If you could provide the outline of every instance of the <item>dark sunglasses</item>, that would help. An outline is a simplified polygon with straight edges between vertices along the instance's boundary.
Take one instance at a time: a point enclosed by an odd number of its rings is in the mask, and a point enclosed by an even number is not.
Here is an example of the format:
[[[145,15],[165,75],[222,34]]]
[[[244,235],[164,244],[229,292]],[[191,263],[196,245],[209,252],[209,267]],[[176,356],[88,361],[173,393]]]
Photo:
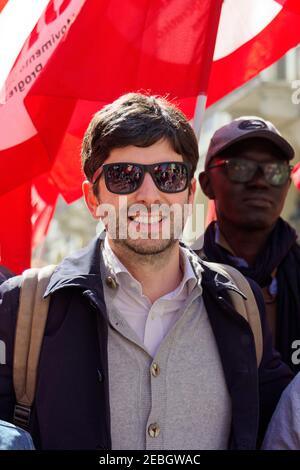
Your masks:
[[[228,178],[233,182],[246,183],[252,180],[252,179],[259,169],[263,172],[265,180],[272,186],[281,186],[285,184],[290,177],[291,171],[294,168],[286,163],[288,162],[269,162],[259,163],[251,160],[234,158],[226,160],[222,159],[218,160],[207,168],[210,169],[220,167],[225,167]]]
[[[147,165],[126,162],[120,163],[105,164],[96,171],[92,179],[93,184],[97,181],[103,170],[106,186],[109,191],[116,194],[129,194],[135,192],[142,185],[146,172],[150,173],[154,183],[161,192],[168,193],[178,193],[184,191],[187,187],[190,181],[191,168],[190,165],[184,162],[163,162]]]

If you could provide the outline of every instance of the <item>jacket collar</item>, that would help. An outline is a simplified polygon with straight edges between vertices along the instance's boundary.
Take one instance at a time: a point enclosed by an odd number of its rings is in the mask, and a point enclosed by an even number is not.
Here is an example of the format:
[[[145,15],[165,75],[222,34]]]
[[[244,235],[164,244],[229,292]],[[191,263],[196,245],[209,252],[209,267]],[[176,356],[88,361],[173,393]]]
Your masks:
[[[58,265],[53,274],[46,289],[44,296],[45,297],[64,287],[75,287],[83,289],[91,289],[102,290],[102,284],[100,268],[101,259],[102,255],[101,250],[101,244],[103,241],[103,235],[101,235],[95,238],[83,249],[67,257]],[[210,268],[206,263],[199,258],[195,252],[187,248],[181,243],[186,249],[186,252],[199,283],[204,288],[214,289],[215,293],[230,289],[235,291],[243,296],[242,292],[238,289],[236,285],[229,281],[226,277]]]
[[[64,259],[56,268],[50,280],[45,292],[44,297],[54,292],[59,289],[66,287],[78,287],[84,289],[91,289],[99,287],[101,283],[100,263],[101,253],[100,247],[102,242],[101,235],[95,238],[84,248]]]
[[[219,272],[213,270],[212,266],[208,263],[200,258],[195,252],[188,248],[188,255],[189,259],[198,279],[199,279],[198,272],[201,272],[202,282],[202,287],[214,290],[216,294],[221,293],[225,290],[232,290],[236,292],[246,299],[246,297],[233,282]]]

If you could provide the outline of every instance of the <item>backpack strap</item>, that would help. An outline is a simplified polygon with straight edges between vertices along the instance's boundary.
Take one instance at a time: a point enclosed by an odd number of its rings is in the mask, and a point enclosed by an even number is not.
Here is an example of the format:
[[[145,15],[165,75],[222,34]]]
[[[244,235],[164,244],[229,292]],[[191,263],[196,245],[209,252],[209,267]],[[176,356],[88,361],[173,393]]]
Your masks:
[[[34,268],[23,271],[18,313],[16,327],[14,350],[13,369],[13,379],[16,398],[16,402],[14,414],[14,424],[27,429],[29,425],[31,408],[35,396],[38,362],[45,329],[49,306],[50,296],[45,299],[43,297],[44,293],[55,267],[53,264],[42,268]]]
[[[247,320],[252,330],[254,338],[257,362],[258,367],[261,361],[263,352],[263,340],[260,315],[257,303],[250,285],[246,278],[236,269],[231,266],[225,265],[219,263],[205,262],[203,263],[213,270],[221,274],[230,280],[244,294],[246,298],[244,298],[236,291],[229,289],[229,295],[235,310]]]

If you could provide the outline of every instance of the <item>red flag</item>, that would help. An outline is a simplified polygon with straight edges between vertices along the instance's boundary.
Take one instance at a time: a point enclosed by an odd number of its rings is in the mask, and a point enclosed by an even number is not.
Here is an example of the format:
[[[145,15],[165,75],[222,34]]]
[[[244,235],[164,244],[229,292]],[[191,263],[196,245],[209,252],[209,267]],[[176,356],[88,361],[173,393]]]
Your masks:
[[[9,0],[0,0],[0,13],[1,11],[4,7],[8,1]]]
[[[24,46],[6,87],[6,139],[9,143],[17,140],[19,145],[13,146],[3,143],[0,155],[0,169],[13,161],[15,181],[5,180],[0,190],[4,192],[38,174],[51,169],[51,176],[66,199],[70,201],[80,196],[79,183],[81,176],[78,161],[78,154],[83,133],[93,113],[105,103],[111,101],[126,92],[141,89],[160,94],[168,94],[172,98],[186,99],[206,92],[222,0],[171,0],[167,3],[163,0],[84,0],[55,1],[51,0],[38,25],[47,25],[47,34],[41,41],[42,27],[37,26]],[[29,90],[25,101],[27,110],[27,139],[24,130],[15,128],[16,115],[12,111],[14,103],[26,87],[27,80]],[[20,64],[26,65],[20,79]],[[48,60],[43,62],[44,53],[49,53]],[[72,16],[77,15],[72,24]]]
[[[35,27],[33,21],[37,14],[46,3],[44,0],[38,4],[31,3],[32,10],[30,16],[22,17],[22,26],[25,30],[32,31],[19,56],[7,80],[0,96],[1,133],[0,142],[1,193],[0,202],[2,221],[0,232],[0,258],[2,263],[8,266],[17,273],[30,265],[31,249],[45,236],[54,211],[58,190],[52,183],[49,175],[39,176],[43,171],[51,168],[51,163],[46,149],[40,140],[24,106],[23,101],[26,92],[30,88],[63,35],[65,30],[66,9],[69,5],[68,16],[73,19],[82,5],[82,0],[69,0],[51,2]],[[17,8],[26,8],[25,2],[18,5],[14,2],[2,2],[1,7],[7,6],[1,15],[1,21],[4,17],[10,21]],[[49,44],[49,28],[54,21],[59,30]],[[34,59],[38,59],[34,64]]]
[[[0,107],[2,130],[0,141],[0,192],[6,192],[45,172],[67,201],[72,201],[81,195],[80,185],[82,177],[79,162],[79,152],[82,135],[93,113],[107,102],[128,91],[147,90],[176,99],[188,116],[192,118],[196,97],[206,93],[221,4],[220,0],[123,0],[50,0],[48,6],[24,46],[6,83],[5,104]],[[211,77],[208,101],[212,103],[259,72],[299,42],[298,7],[296,0],[239,0],[227,0],[223,4],[221,24]],[[7,178],[7,169],[13,177]]]
[[[32,237],[31,244],[33,248],[41,242],[46,236],[50,223],[53,216],[58,196],[58,190],[47,173],[36,178],[33,182],[31,192],[31,215]]]
[[[0,197],[0,212],[1,216],[0,233],[0,246],[1,250],[0,255],[1,263],[16,273],[20,272],[25,268],[30,266],[31,252],[31,237],[32,233],[31,220],[31,181],[11,191]]]
[[[5,125],[0,143],[0,176],[8,167],[14,178],[3,178],[0,191],[6,192],[46,171],[49,178],[68,202],[81,196],[80,184],[82,179],[79,161],[80,146],[83,133],[95,111],[125,92],[142,89],[180,99],[184,107],[192,97],[206,92],[222,0],[171,0],[167,2],[160,0],[52,0],[25,44],[6,83],[4,105],[0,109]],[[26,109],[22,106],[26,94]],[[35,208],[43,206],[38,203]]]
[[[292,179],[297,189],[300,191],[300,162],[294,166],[292,173]]]
[[[51,57],[79,12],[84,0],[64,0],[56,1],[52,0],[48,4],[47,8],[35,26],[32,24],[32,31],[24,45],[13,68],[6,81],[0,97],[1,136],[0,141],[0,174],[5,176],[1,177],[0,195],[51,169],[54,160],[52,144],[51,148],[52,152],[46,146],[38,132],[24,105],[24,98],[43,70],[44,66]],[[65,106],[57,116],[58,125],[62,125]],[[13,178],[5,177],[8,167]]]
[[[0,189],[3,193],[45,171],[51,170],[51,177],[68,202],[80,196],[81,173],[77,157],[83,132],[93,112],[125,91],[145,89],[175,97],[185,112],[192,118],[196,97],[206,93],[213,47],[221,2],[209,0],[195,2],[176,0],[165,2],[161,0],[61,0],[56,2],[52,0],[25,45],[7,83],[7,102],[1,110],[5,126],[0,144],[0,175],[9,164],[15,179],[2,178]],[[259,72],[299,42],[299,6],[296,0],[265,0],[263,4],[260,0],[226,0],[223,5],[220,25],[209,89],[208,103],[212,103]],[[26,99],[28,115],[22,104],[26,89],[30,90]],[[16,113],[16,100],[21,96],[21,105]]]
[[[290,49],[298,45],[300,41],[300,5],[299,0],[244,0],[237,2],[233,0],[226,0],[223,5],[210,79],[208,91],[208,106],[254,77],[261,71],[279,59]]]
[[[25,268],[30,266],[31,255],[32,249],[46,236],[49,225],[53,215],[58,194],[57,188],[53,184],[46,175],[42,175],[33,182],[28,182],[11,191],[0,197],[0,210],[2,221],[0,227],[0,262],[16,273],[22,272]]]

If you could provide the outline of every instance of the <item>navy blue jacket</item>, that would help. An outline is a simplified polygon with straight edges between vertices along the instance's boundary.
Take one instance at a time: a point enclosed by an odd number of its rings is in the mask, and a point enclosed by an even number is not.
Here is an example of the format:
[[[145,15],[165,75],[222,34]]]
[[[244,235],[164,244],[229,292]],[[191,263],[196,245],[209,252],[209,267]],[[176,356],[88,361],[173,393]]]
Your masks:
[[[36,447],[44,449],[111,449],[107,347],[108,325],[100,272],[100,239],[94,239],[88,247],[62,261],[52,276],[45,295],[52,294],[45,334],[40,359],[36,397],[31,424],[31,431]],[[265,428],[283,390],[291,379],[291,372],[280,360],[278,354],[273,352],[271,338],[265,329],[264,304],[259,289],[253,285],[255,295],[262,314],[262,323],[264,335],[264,353],[259,369],[257,369],[255,347],[252,331],[246,320],[233,310],[228,294],[228,280],[219,275],[216,283],[215,273],[203,265],[202,282],[204,301],[219,351],[232,404],[232,422],[229,449],[255,449],[259,427]],[[13,345],[20,284],[20,277],[15,277],[0,285],[0,339],[6,343],[6,364],[0,364],[0,418],[11,422],[15,402],[12,379]]]

